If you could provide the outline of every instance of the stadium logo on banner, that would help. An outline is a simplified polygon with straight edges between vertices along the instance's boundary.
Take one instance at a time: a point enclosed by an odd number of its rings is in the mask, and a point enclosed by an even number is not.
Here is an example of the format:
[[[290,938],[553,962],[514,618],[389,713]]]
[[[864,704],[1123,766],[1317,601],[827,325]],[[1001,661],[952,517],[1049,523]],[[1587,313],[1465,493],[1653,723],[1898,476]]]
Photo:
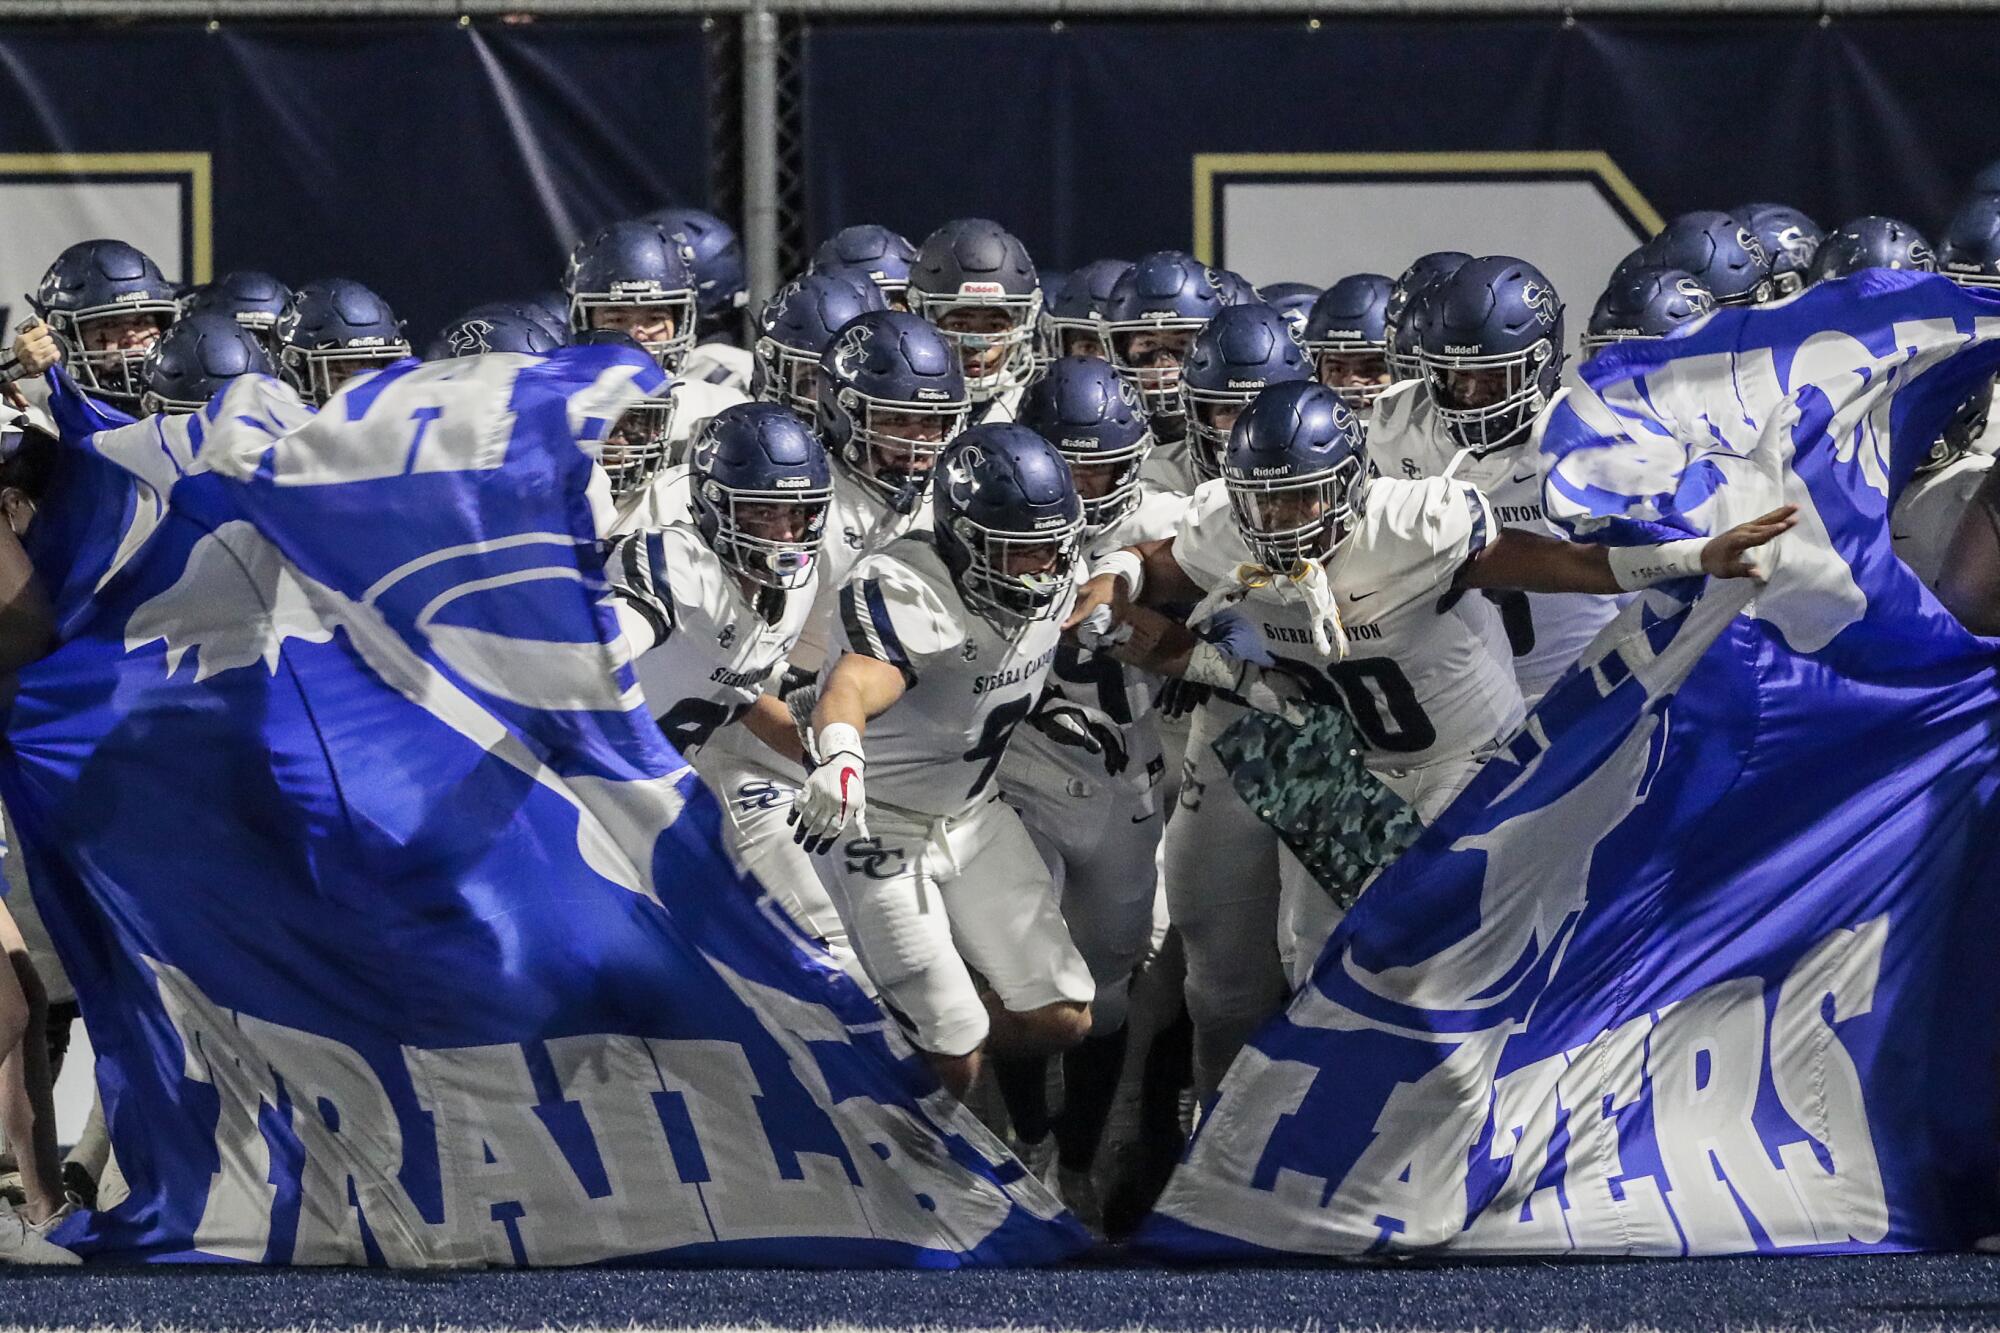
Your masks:
[[[1439,249],[1520,256],[1543,269],[1569,307],[1588,310],[1617,261],[1664,225],[1659,214],[1607,154],[1597,151],[1544,152],[1255,153],[1194,156],[1194,250],[1202,261],[1235,270],[1257,284],[1290,280],[1325,285],[1356,271],[1397,274],[1417,255]]]

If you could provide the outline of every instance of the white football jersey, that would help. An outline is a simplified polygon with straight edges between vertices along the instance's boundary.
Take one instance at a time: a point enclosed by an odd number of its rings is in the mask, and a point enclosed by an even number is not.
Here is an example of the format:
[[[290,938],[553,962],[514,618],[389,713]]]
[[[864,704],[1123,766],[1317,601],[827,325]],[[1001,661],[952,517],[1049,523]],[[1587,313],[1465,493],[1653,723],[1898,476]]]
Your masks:
[[[683,463],[663,468],[644,486],[608,502],[610,515],[608,523],[599,518],[602,535],[608,538],[646,531],[692,521],[690,469]],[[592,487],[602,484],[607,498],[609,493],[608,477],[599,469],[593,473]],[[593,510],[601,508],[593,494]]]
[[[747,393],[742,390],[684,375],[673,380],[672,397],[675,406],[669,430],[668,462],[683,463],[688,444],[706,421],[728,407],[751,401]]]
[[[623,630],[635,656],[635,671],[651,712],[682,754],[693,755],[716,730],[737,719],[778,676],[813,603],[813,587],[746,595],[740,582],[707,545],[690,523],[620,537],[607,552],[607,570]]]
[[[1039,698],[1074,594],[1065,594],[1055,616],[1033,622],[1015,636],[1004,635],[966,605],[928,533],[899,538],[885,550],[861,559],[840,589],[832,663],[848,650],[892,663],[903,672],[907,690],[893,706],[867,723],[863,741],[869,800],[936,817],[957,816],[981,804],[997,791],[996,773],[1011,736]]]
[[[1006,423],[1018,421],[1020,405],[1026,394],[1025,386],[1017,386],[1003,391],[994,397],[983,402],[973,404],[967,425]]]
[[[740,394],[748,394],[753,362],[752,352],[723,341],[699,343],[688,352],[676,380],[706,383],[730,389]]]
[[[905,515],[894,513],[876,490],[836,465],[833,469],[832,497],[825,524],[817,573],[817,591],[813,608],[792,659],[793,665],[805,672],[816,673],[828,655],[838,595],[851,570],[865,556],[882,550],[902,535],[929,530],[932,521],[927,489],[912,513]]]
[[[1325,682],[1322,701],[1343,706],[1354,720],[1369,768],[1412,768],[1470,753],[1519,726],[1525,708],[1502,640],[1495,642],[1488,617],[1466,617],[1451,585],[1458,572],[1496,531],[1488,503],[1476,488],[1442,479],[1376,478],[1365,485],[1356,526],[1325,566],[1349,648],[1343,659],[1324,661],[1313,648],[1308,611],[1297,600],[1282,600],[1268,588],[1255,589],[1235,608],[1257,626],[1272,657],[1309,681]],[[1237,527],[1223,481],[1213,481],[1197,489],[1170,550],[1193,581],[1209,590],[1235,581],[1239,568],[1256,563]]]
[[[1971,499],[1996,461],[1992,454],[1969,452],[1941,468],[1917,474],[1906,486],[1889,518],[1893,551],[1916,573],[1927,587],[1936,589],[1950,542]]]
[[[1032,758],[1093,784],[1111,781],[1135,790],[1151,789],[1163,776],[1162,748],[1152,711],[1165,681],[1159,675],[1126,665],[1106,654],[1093,654],[1081,648],[1071,636],[1060,639],[1046,689],[1066,700],[1103,712],[1121,730],[1128,758],[1127,768],[1115,777],[1107,776],[1101,756],[1051,740],[1030,726],[1017,734],[1002,772],[1018,761],[1022,773],[1033,771]],[[1174,536],[1188,505],[1188,497],[1142,484],[1138,504],[1119,521],[1088,536],[1080,561],[1080,580],[1091,563],[1125,547]]]
[[[1162,490],[1187,495],[1192,494],[1200,480],[1195,471],[1190,452],[1191,446],[1187,438],[1175,442],[1159,441],[1149,453],[1141,468],[1141,479]]]
[[[1567,537],[1544,517],[1541,478],[1533,450],[1526,446],[1496,451],[1482,458],[1459,448],[1437,415],[1421,380],[1398,383],[1376,403],[1376,422],[1365,439],[1375,472],[1384,477],[1445,477],[1475,486],[1486,496],[1498,524],[1561,540]],[[1538,698],[1573,664],[1600,629],[1619,613],[1621,598],[1582,593],[1514,594],[1525,599],[1529,619],[1527,651],[1514,658],[1514,670],[1524,695]]]

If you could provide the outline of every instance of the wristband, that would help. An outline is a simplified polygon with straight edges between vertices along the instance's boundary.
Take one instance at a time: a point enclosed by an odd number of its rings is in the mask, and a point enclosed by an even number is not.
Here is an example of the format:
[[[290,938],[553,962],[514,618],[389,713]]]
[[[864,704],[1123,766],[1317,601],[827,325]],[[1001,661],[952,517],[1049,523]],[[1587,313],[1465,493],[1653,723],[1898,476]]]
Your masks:
[[[1609,548],[1608,553],[1610,567],[1614,580],[1623,591],[1634,591],[1679,578],[1704,576],[1701,555],[1709,539],[1695,538],[1668,542],[1664,544]]]
[[[1109,574],[1125,580],[1128,588],[1127,597],[1136,601],[1143,586],[1144,580],[1143,562],[1139,556],[1131,550],[1120,548],[1091,565],[1091,573],[1093,577]]]
[[[852,753],[858,757],[862,755],[861,735],[856,728],[849,724],[836,722],[828,724],[817,733],[814,742],[816,761],[822,764],[828,762],[834,754],[844,752]]]

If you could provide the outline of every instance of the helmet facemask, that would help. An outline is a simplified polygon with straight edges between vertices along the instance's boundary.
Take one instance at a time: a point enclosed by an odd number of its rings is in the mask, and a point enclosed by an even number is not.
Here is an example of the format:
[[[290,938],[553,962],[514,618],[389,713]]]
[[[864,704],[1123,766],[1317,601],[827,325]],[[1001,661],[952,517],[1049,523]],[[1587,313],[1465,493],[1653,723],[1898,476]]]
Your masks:
[[[1039,290],[1022,297],[996,294],[936,296],[911,288],[915,313],[930,321],[959,356],[969,396],[978,403],[1029,383],[1038,366],[1036,340],[1042,298]],[[993,324],[991,329],[952,328],[952,324],[976,323]],[[984,321],[974,318],[978,312],[993,312]]]
[[[411,355],[411,349],[405,341],[378,341],[369,345],[310,348],[286,346],[281,349],[280,365],[286,377],[305,399],[316,407],[324,405],[349,382],[358,377],[381,369]]]
[[[959,549],[961,568],[955,570],[956,582],[968,606],[1003,632],[1016,633],[1033,624],[1054,618],[1063,608],[1063,595],[1072,583],[1074,562],[1082,531],[1081,518],[1030,533],[988,528],[961,514],[949,520],[949,536]]]
[[[1056,437],[1051,442],[1069,465],[1078,489],[1086,532],[1093,533],[1109,527],[1127,515],[1137,503],[1141,470],[1154,444],[1149,432],[1129,446],[1116,449],[1097,448],[1091,441],[1071,441]],[[1101,495],[1093,497],[1084,492],[1085,477],[1098,469],[1109,470],[1109,484]]]
[[[831,497],[831,488],[788,490],[748,490],[727,486],[709,477],[696,482],[695,499],[699,530],[710,548],[729,569],[764,587],[786,591],[803,587],[812,577]]]
[[[964,400],[918,403],[873,397],[847,385],[834,392],[835,405],[846,418],[846,438],[838,455],[856,477],[883,495],[895,511],[906,514],[916,507],[940,453],[966,425],[970,405]]]
[[[626,409],[607,432],[600,453],[600,464],[607,475],[614,500],[642,490],[662,468],[668,457],[671,431],[676,405],[669,391],[658,395],[645,397]]]
[[[663,292],[650,283],[643,292],[576,292],[570,297],[570,324],[576,332],[605,329],[629,333],[665,371],[676,374],[695,341],[697,324],[697,294],[692,288]],[[669,327],[666,333],[641,338],[641,332],[665,322]]]
[[[1222,475],[1222,458],[1228,446],[1231,431],[1236,421],[1262,389],[1240,390],[1197,389],[1183,378],[1180,385],[1182,410],[1186,418],[1190,460],[1199,479],[1212,480]]]
[[[109,399],[135,402],[141,397],[143,388],[143,365],[152,347],[178,316],[178,303],[168,300],[141,300],[87,308],[74,311],[51,311],[46,320],[61,346],[65,365],[79,386]],[[114,346],[91,349],[92,338],[103,336],[105,329],[94,327],[111,320],[129,322],[132,329],[143,334],[148,320],[152,323],[151,333],[136,347]],[[129,339],[121,332],[115,340],[122,343]]]
[[[1544,337],[1525,349],[1487,355],[1434,353],[1426,349],[1420,353],[1429,395],[1438,415],[1459,445],[1479,455],[1521,442],[1549,399],[1562,358],[1551,340]]]
[[[1103,341],[1110,363],[1139,393],[1149,416],[1162,417],[1178,415],[1182,410],[1180,390],[1183,369],[1195,337],[1206,320],[1172,315],[1121,321],[1102,321]]]
[[[1352,411],[1363,413],[1387,390],[1392,377],[1385,345],[1348,337],[1310,340],[1306,345],[1318,382],[1336,392]]]
[[[768,336],[758,339],[754,353],[762,373],[753,387],[757,399],[779,404],[791,410],[809,425],[815,421],[817,409],[817,382],[820,354],[791,347]]]
[[[1239,531],[1260,563],[1276,572],[1291,574],[1310,561],[1325,561],[1350,533],[1359,513],[1358,496],[1366,471],[1360,456],[1352,454],[1327,471],[1300,477],[1253,479],[1230,476],[1224,480]]]

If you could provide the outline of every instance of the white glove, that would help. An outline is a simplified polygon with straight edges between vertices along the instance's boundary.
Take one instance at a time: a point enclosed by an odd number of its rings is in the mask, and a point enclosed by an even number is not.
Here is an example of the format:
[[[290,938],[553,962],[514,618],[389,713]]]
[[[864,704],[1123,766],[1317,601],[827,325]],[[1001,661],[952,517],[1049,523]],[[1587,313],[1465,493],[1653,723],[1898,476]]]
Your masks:
[[[1110,605],[1101,605],[1092,610],[1072,631],[1079,646],[1088,652],[1097,653],[1107,652],[1129,641],[1134,633],[1131,624],[1117,621]]]
[[[1306,612],[1313,647],[1322,660],[1345,658],[1348,652],[1348,640],[1339,615],[1337,603],[1323,564],[1313,559],[1289,576],[1273,576],[1273,589],[1281,601],[1299,603]]]
[[[837,839],[851,823],[866,837],[864,767],[860,733],[851,725],[834,722],[822,729],[814,740],[811,757],[815,763],[793,805],[789,821],[794,827],[794,839],[811,855],[830,851]]]
[[[1295,726],[1304,724],[1307,692],[1302,682],[1284,671],[1262,668],[1252,663],[1230,656],[1214,643],[1199,641],[1191,651],[1181,679],[1210,687],[1235,699],[1254,711],[1276,714]]]

